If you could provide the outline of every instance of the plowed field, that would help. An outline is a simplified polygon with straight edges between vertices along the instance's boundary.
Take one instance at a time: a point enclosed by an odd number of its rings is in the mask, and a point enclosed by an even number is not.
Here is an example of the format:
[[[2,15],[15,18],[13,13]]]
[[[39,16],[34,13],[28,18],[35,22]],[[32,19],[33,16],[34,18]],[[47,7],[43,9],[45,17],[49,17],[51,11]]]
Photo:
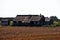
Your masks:
[[[60,40],[60,27],[0,27],[0,40]]]

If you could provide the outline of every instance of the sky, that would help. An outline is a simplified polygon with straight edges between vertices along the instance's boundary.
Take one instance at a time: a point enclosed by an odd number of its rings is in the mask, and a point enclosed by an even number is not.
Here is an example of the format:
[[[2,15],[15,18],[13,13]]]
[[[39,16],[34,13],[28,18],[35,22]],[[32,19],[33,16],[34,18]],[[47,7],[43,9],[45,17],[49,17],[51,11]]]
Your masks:
[[[60,20],[60,14],[59,16],[60,12],[60,0],[0,0],[0,17],[15,17],[17,15],[38,15],[42,14],[47,17],[48,15],[48,17],[53,16],[57,16]]]

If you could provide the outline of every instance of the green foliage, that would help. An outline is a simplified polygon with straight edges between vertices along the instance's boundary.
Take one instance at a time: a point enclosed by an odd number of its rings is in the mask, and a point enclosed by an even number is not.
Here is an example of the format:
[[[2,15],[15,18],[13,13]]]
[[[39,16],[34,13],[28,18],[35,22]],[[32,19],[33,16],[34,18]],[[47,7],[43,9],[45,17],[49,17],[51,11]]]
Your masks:
[[[13,24],[13,21],[10,21],[10,26],[14,25]]]
[[[56,26],[60,26],[60,20],[54,21],[54,24],[52,25]]]

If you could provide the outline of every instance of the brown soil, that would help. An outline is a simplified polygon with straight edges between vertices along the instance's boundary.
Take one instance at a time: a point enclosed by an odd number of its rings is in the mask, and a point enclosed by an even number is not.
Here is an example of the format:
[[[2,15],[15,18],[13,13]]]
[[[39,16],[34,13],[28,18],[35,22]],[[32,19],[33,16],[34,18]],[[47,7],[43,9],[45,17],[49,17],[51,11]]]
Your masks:
[[[60,27],[0,27],[0,40],[60,40]]]

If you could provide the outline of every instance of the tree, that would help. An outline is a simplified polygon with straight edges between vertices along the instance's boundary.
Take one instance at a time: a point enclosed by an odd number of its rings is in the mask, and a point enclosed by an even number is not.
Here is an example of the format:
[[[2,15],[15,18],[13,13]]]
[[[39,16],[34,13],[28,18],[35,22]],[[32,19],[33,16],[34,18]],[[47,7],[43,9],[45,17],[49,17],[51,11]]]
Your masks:
[[[51,20],[56,21],[58,19],[57,16],[51,16],[50,19],[53,19]]]

